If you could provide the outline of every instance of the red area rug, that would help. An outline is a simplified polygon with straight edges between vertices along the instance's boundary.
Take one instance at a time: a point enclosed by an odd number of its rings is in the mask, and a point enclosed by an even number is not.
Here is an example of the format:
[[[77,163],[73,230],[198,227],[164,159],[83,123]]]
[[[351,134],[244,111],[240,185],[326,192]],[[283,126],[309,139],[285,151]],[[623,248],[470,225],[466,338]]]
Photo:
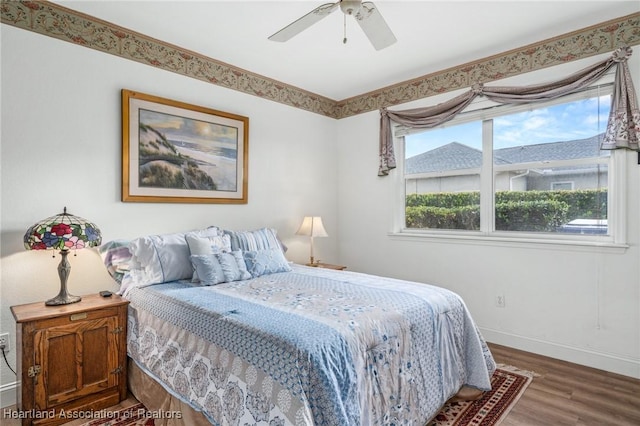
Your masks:
[[[154,426],[155,424],[154,419],[149,417],[146,409],[142,403],[138,403],[132,406],[118,410],[105,410],[102,412],[98,412],[98,414],[105,414],[100,417],[83,424],[82,426]]]
[[[481,399],[475,401],[453,402],[447,403],[427,426],[494,426],[499,424],[507,415],[530,383],[534,374],[530,372],[522,371],[506,366],[499,366],[492,377],[492,390],[484,393]]]

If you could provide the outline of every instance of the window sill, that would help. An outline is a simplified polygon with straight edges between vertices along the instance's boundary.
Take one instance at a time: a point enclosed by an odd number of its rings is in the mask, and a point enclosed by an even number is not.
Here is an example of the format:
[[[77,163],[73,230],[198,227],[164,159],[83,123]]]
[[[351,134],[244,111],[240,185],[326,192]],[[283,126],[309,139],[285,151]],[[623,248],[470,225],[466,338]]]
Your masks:
[[[405,230],[397,232],[389,232],[388,236],[395,240],[414,241],[422,241],[457,244],[493,246],[536,249],[549,249],[570,251],[607,252],[605,253],[624,254],[630,245],[606,241],[598,241],[594,239],[582,240],[567,238],[557,239],[543,238],[527,235],[518,236],[496,235],[489,236],[478,232],[461,232]]]

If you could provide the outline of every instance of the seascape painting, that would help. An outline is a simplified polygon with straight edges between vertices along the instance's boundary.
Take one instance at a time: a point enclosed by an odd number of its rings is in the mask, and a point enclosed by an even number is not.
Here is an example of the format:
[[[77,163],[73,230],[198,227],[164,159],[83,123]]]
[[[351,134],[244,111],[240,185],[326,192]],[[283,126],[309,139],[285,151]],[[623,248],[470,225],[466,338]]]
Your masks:
[[[247,203],[247,190],[248,118],[140,93],[123,90],[123,201],[207,203]]]
[[[238,133],[236,128],[140,109],[139,114],[139,186],[144,187],[229,191],[235,192],[237,188],[237,178],[236,174],[238,143]]]

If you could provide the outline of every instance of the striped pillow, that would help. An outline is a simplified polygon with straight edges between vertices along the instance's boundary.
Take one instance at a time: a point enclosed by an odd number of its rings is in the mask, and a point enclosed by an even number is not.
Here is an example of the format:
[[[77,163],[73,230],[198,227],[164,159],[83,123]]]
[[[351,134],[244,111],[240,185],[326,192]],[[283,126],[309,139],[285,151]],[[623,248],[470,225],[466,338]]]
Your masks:
[[[282,247],[277,236],[277,232],[271,228],[261,228],[261,229],[250,231],[229,231],[225,230],[225,233],[229,235],[231,239],[231,246],[232,250],[252,251],[260,250],[273,249],[282,250]]]

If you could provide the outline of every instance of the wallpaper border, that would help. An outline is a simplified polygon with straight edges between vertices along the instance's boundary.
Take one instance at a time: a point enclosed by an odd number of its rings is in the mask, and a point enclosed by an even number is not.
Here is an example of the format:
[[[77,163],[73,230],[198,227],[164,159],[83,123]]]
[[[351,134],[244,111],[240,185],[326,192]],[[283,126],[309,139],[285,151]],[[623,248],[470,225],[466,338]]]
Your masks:
[[[333,100],[214,59],[50,2],[34,1],[2,1],[1,22],[10,25],[203,81],[329,117],[339,119],[471,86],[475,83],[484,83],[612,51],[623,45],[632,46],[640,44],[640,12],[625,16],[496,55],[429,74],[340,101]]]

